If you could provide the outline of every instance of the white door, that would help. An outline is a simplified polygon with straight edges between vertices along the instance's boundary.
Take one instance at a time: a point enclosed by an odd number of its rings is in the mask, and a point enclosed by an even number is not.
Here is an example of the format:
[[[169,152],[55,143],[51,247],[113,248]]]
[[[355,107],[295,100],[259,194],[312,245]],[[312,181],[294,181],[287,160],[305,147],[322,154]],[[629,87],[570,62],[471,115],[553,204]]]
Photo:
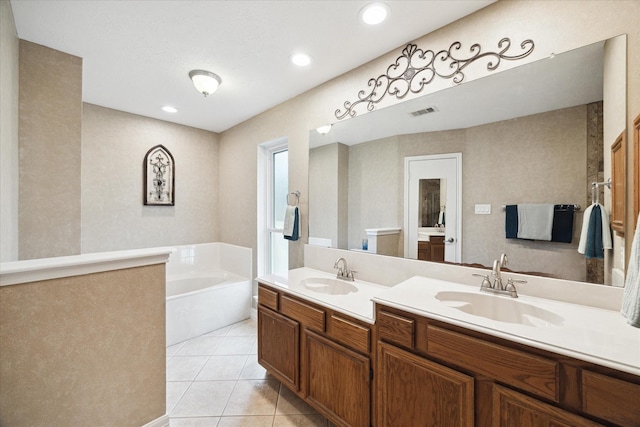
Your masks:
[[[420,225],[420,204],[419,195],[420,179],[446,179],[446,195],[441,195],[445,218],[445,261],[454,262],[461,262],[461,214],[462,156],[461,152],[448,154],[410,157],[405,157],[405,212],[404,231],[405,257],[417,259],[418,239],[418,229]]]

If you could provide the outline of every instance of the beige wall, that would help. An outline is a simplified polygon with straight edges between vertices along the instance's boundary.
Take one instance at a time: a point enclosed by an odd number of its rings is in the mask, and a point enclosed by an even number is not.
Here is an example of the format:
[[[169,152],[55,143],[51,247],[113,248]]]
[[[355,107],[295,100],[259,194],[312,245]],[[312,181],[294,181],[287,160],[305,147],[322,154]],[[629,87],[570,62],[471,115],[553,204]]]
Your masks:
[[[20,151],[19,174],[19,259],[43,258],[80,253],[81,152],[82,59],[77,57],[20,39],[19,78],[19,145]]]
[[[88,104],[83,105],[82,152],[82,253],[138,248],[212,242],[218,241],[219,223],[217,218],[219,185],[218,176],[219,163],[218,146],[218,136],[210,132]],[[175,163],[175,206],[143,206],[143,161],[148,149],[161,143],[172,153]]]
[[[140,426],[165,415],[166,362],[165,353],[165,329],[157,326],[165,323],[165,265],[147,266],[24,284],[0,287],[0,379],[0,426]]]
[[[19,43],[9,0],[0,0],[0,93],[0,116],[1,120],[0,129],[0,234],[0,262],[13,261],[18,259],[18,166],[19,161],[18,126],[18,71]]]
[[[534,0],[529,1],[499,1],[473,14],[417,40],[418,46],[437,50],[448,47],[453,41],[460,41],[465,47],[478,42],[485,50],[493,50],[502,37],[510,37],[516,47],[523,40],[531,38],[537,43],[533,54],[522,61],[501,64],[500,70],[533,61],[624,33],[628,33],[627,60],[627,129],[631,129],[631,120],[640,110],[640,74],[632,71],[640,68],[640,1],[591,1],[587,2]],[[256,145],[280,136],[287,136],[290,144],[290,188],[300,190],[302,202],[308,200],[307,170],[308,152],[308,130],[336,121],[334,111],[342,106],[345,100],[355,100],[358,90],[365,89],[368,79],[381,73],[399,56],[400,48],[274,108],[223,133],[221,141],[221,164],[230,164],[235,159],[254,154]],[[254,227],[256,207],[255,192],[247,193],[238,201],[238,194],[256,185],[255,162],[235,163],[233,170],[221,167],[220,205],[242,204],[243,209],[233,215],[221,214],[220,220],[226,230],[221,232],[221,241],[249,246],[256,250]],[[290,267],[302,266],[303,241],[306,241],[307,205],[301,202],[303,235],[301,241],[290,244]],[[486,67],[478,64],[467,69],[467,81],[486,73]],[[633,226],[631,206],[627,210],[627,221],[630,233]],[[627,197],[632,196],[632,177],[628,176]],[[630,133],[627,134],[628,152],[631,152]],[[398,102],[387,97],[387,104]]]

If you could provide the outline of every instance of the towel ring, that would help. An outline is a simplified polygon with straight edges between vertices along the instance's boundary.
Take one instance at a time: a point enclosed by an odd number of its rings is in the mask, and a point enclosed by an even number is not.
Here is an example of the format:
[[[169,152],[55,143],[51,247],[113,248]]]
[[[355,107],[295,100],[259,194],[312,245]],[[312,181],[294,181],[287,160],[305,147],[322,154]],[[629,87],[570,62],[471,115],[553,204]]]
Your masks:
[[[287,205],[293,206],[297,206],[299,202],[300,191],[296,191],[294,192],[288,193],[286,197],[286,201]],[[291,195],[295,196],[295,202],[292,204],[290,201],[290,196],[293,196]]]

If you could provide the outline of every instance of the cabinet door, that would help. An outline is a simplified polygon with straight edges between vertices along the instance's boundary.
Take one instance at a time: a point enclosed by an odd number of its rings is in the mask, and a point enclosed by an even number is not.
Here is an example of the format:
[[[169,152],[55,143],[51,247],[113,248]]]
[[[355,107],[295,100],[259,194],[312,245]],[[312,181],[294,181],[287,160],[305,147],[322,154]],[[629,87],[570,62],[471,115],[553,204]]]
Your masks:
[[[600,425],[584,418],[561,409],[552,406],[504,387],[494,384],[493,391],[493,408],[492,413],[493,423],[493,427],[529,426],[534,427],[567,427],[582,426],[587,427]]]
[[[274,376],[294,390],[299,390],[299,324],[296,322],[259,305],[258,310],[258,362]]]
[[[431,261],[440,262],[444,262],[445,250],[444,236],[431,236],[431,243],[430,247],[431,253],[430,255]]]
[[[335,424],[340,426],[363,427],[370,427],[370,403],[371,399],[370,360],[342,346],[309,331],[305,331],[306,355],[306,377],[307,399],[321,409],[331,420]]]
[[[378,343],[378,393],[377,397],[379,426],[409,427],[420,426],[466,426],[470,427],[474,425],[474,382],[473,378],[385,343]]]

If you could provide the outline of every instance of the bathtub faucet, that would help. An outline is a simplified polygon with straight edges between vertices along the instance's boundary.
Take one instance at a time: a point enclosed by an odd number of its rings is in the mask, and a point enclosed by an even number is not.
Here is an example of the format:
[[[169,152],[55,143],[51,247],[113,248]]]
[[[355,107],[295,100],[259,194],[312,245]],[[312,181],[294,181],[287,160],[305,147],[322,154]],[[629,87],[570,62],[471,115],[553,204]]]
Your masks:
[[[339,269],[336,278],[345,280],[354,281],[354,276],[355,270],[349,270],[348,268],[346,258],[341,257],[335,262],[334,267],[335,269]],[[340,263],[343,263],[341,268]]]

